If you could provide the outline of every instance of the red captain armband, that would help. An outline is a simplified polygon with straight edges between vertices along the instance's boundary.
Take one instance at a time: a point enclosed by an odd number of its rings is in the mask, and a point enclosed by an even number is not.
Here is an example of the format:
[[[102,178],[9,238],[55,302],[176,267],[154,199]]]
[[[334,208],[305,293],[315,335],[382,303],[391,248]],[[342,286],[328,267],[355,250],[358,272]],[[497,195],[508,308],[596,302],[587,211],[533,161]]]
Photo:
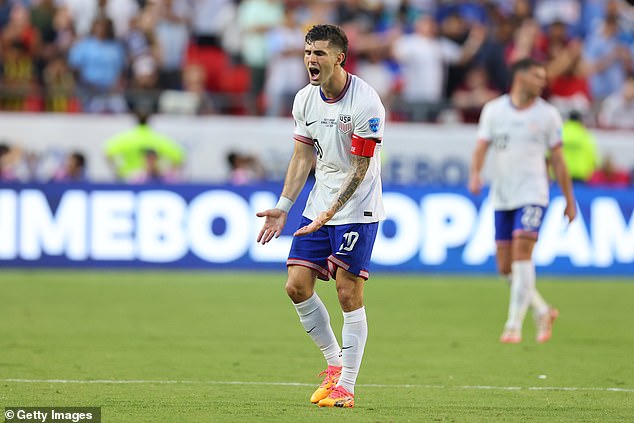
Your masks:
[[[365,157],[373,157],[375,148],[377,143],[377,139],[368,139],[360,137],[353,133],[352,138],[351,148],[350,150],[351,154],[360,156]]]

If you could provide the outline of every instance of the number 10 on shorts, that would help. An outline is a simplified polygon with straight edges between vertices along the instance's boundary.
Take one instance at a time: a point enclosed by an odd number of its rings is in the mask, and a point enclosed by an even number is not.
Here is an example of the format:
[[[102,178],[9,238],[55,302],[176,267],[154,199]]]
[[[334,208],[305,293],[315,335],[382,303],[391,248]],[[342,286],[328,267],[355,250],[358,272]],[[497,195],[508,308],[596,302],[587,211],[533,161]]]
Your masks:
[[[339,248],[339,251],[352,251],[355,245],[359,238],[359,233],[354,231],[352,231],[343,234],[344,241]]]

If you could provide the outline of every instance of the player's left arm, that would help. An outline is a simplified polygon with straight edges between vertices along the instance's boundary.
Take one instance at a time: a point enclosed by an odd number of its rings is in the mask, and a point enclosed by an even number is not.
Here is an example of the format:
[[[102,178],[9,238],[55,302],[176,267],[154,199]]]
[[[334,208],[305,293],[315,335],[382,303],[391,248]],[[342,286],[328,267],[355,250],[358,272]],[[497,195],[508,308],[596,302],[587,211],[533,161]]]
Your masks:
[[[577,215],[576,205],[571,178],[568,172],[563,154],[562,133],[562,126],[563,126],[559,112],[553,107],[551,110],[551,118],[549,122],[547,133],[547,141],[550,151],[550,158],[551,164],[555,178],[562,191],[566,200],[566,206],[564,214],[571,223]]]
[[[570,222],[572,222],[576,216],[577,211],[576,208],[576,204],[571,180],[564,159],[561,145],[551,148],[551,155],[550,157],[551,163],[556,180],[562,191],[566,200],[566,207],[564,213]]]

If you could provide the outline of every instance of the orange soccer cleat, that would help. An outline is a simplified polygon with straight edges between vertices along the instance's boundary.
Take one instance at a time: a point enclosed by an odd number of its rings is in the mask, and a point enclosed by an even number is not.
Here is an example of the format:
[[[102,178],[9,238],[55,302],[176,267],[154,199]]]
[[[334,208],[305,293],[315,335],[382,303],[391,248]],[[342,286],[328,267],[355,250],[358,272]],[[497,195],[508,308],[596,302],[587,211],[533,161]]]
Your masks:
[[[312,395],[310,399],[311,403],[317,404],[321,400],[328,397],[338,383],[341,373],[342,367],[338,366],[328,366],[326,370],[320,373],[319,376],[324,376],[324,379],[320,386],[315,391]]]
[[[329,395],[318,403],[319,407],[333,407],[350,408],[354,407],[354,394],[349,393],[346,389],[341,386],[336,386]]]
[[[504,332],[503,333],[500,338],[500,342],[504,343],[515,344],[520,343],[522,339],[521,332],[519,329],[509,328],[505,328]]]
[[[559,311],[553,307],[549,307],[548,312],[537,319],[537,330],[536,341],[539,343],[544,343],[548,341],[552,336],[552,327],[554,322],[559,315]]]

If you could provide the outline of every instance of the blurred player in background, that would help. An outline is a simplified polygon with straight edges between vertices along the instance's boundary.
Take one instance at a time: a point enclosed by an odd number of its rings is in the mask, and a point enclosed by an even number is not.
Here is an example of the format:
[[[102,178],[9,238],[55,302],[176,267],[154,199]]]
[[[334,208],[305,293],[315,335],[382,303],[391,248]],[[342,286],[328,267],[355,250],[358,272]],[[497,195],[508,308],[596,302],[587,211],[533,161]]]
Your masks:
[[[535,267],[532,258],[532,253],[549,199],[549,182],[546,157],[549,152],[555,176],[566,200],[565,215],[570,222],[576,217],[576,207],[571,181],[563,158],[561,135],[562,124],[560,115],[555,108],[540,97],[546,83],[546,71],[543,65],[531,59],[521,59],[511,67],[512,86],[509,93],[487,103],[483,109],[479,122],[478,141],[473,155],[469,185],[470,192],[479,194],[482,184],[480,176],[488,149],[493,148],[493,159],[491,195],[495,213],[495,236],[497,247],[497,263],[499,272],[511,280],[511,287],[508,317],[500,341],[504,343],[521,343],[522,326],[528,307],[533,306],[537,327],[537,342],[546,342],[552,336],[552,324],[558,314],[557,310],[547,304],[536,289]]]
[[[315,184],[309,196],[299,228],[295,233],[287,262],[288,272],[286,290],[294,305],[304,328],[321,350],[328,365],[323,382],[310,399],[319,406],[354,407],[354,389],[367,337],[367,324],[363,296],[364,281],[369,278],[368,267],[380,219],[384,218],[379,154],[384,128],[385,110],[375,90],[357,76],[348,73],[343,67],[346,63],[348,42],[346,35],[340,28],[332,25],[316,25],[309,30],[305,37],[304,61],[310,83],[297,93],[293,106],[295,148],[290,162],[281,196],[275,208],[261,212],[257,216],[267,218],[256,240],[264,244],[279,236],[286,223],[288,212],[304,186],[316,151]],[[327,280],[335,278],[338,297],[343,313],[342,347],[338,343],[330,324],[329,314],[314,288],[317,278]]]

